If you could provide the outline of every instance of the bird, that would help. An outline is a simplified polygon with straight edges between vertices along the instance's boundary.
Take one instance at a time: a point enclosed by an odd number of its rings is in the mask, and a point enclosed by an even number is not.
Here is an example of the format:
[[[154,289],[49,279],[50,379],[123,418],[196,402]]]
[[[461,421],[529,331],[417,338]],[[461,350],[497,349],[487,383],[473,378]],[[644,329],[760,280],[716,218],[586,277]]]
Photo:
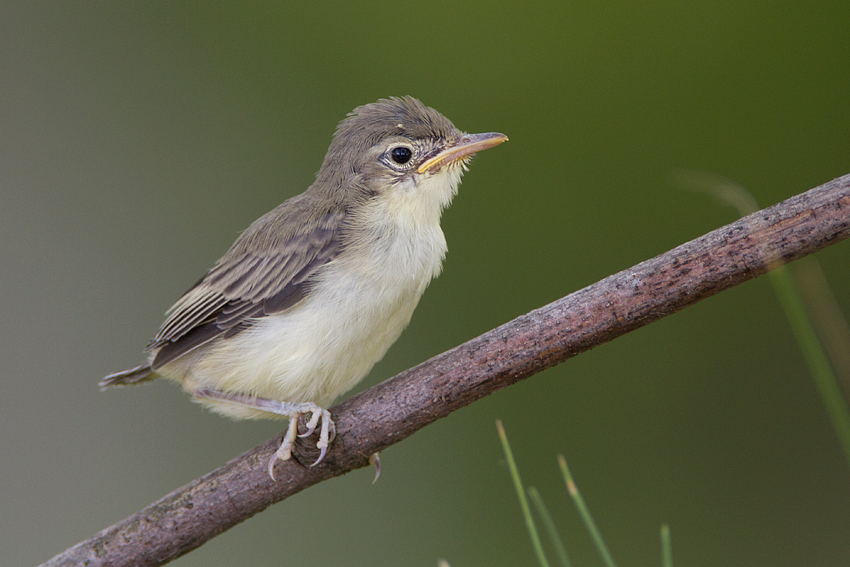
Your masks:
[[[402,333],[427,286],[441,271],[448,246],[439,222],[443,211],[451,202],[472,155],[509,139],[502,133],[468,134],[457,129],[449,119],[411,96],[386,98],[356,108],[339,123],[314,183],[304,192],[289,199],[251,224],[204,276],[172,305],[157,333],[145,348],[146,362],[131,369],[111,374],[100,380],[100,389],[137,384],[161,377],[178,382],[193,399],[214,412],[236,419],[288,418],[289,424],[279,447],[268,462],[268,471],[273,480],[275,463],[290,459],[298,433],[298,419],[305,416],[308,436],[319,429],[317,466],[325,457],[336,430],[328,404],[362,380]]]

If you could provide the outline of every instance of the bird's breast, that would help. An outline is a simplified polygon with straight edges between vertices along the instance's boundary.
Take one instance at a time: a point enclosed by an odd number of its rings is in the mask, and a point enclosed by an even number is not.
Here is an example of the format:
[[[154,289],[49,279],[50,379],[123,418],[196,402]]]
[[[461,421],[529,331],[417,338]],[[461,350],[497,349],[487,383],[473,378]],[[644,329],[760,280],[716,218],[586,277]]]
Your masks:
[[[446,249],[444,235],[437,224],[429,230],[412,233],[402,230],[380,235],[373,233],[376,238],[370,245],[348,250],[322,268],[309,294],[303,301],[287,311],[258,319],[251,328],[216,343],[194,365],[183,385],[188,389],[201,386],[284,401],[327,404],[361,380],[396,340],[407,325],[422,294],[433,277],[438,275]],[[212,408],[233,417],[270,417],[256,412],[247,412],[231,406]]]

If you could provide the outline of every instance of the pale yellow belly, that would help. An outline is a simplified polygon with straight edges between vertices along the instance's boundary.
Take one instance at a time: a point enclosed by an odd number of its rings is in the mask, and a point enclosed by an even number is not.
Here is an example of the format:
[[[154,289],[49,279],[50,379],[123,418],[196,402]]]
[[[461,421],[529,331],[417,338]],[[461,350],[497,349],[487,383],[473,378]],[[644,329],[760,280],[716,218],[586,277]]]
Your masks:
[[[159,375],[179,381],[190,394],[197,388],[207,388],[230,393],[238,393],[286,402],[312,402],[324,407],[358,383],[384,355],[406,326],[431,277],[411,275],[405,286],[391,285],[381,281],[364,283],[361,279],[338,274],[325,280],[334,284],[320,284],[302,303],[283,313],[261,318],[250,328],[228,339],[218,339],[158,369]],[[280,416],[220,401],[203,398],[196,400],[214,411],[237,419],[276,418]]]

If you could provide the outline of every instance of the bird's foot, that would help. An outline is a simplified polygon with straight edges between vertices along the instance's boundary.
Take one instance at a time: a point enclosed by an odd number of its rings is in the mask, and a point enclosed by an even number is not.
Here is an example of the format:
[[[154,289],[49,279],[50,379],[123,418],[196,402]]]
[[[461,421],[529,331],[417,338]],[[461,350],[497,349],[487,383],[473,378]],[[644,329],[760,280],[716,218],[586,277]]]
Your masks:
[[[289,424],[282,443],[269,462],[268,469],[270,476],[274,481],[274,466],[278,460],[284,461],[289,460],[298,437],[307,437],[313,434],[321,422],[319,437],[315,447],[321,452],[312,466],[319,464],[325,457],[331,441],[335,438],[336,432],[335,424],[329,411],[322,408],[312,403],[304,403],[302,404],[287,404],[298,406],[289,417]],[[307,431],[299,436],[297,432],[300,417],[309,413],[311,418],[306,422]]]
[[[299,437],[307,437],[312,435],[320,424],[319,437],[316,447],[320,452],[318,458],[310,467],[318,464],[325,458],[330,442],[336,437],[336,427],[329,411],[311,402],[301,403],[282,402],[270,399],[253,397],[234,393],[227,393],[204,388],[194,390],[193,395],[197,397],[219,400],[284,416],[289,419],[289,424],[280,447],[272,456],[268,465],[269,476],[274,480],[274,466],[278,460],[283,461],[290,460],[298,436],[298,425],[299,419],[302,415],[311,414],[310,418],[306,423],[307,431]]]

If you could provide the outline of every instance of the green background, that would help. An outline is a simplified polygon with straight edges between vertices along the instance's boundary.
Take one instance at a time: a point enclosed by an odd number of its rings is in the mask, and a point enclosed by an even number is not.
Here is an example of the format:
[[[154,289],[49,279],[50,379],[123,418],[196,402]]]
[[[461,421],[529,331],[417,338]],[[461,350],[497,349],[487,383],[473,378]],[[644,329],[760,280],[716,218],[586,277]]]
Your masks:
[[[0,480],[0,565],[38,564],[281,431],[280,422],[234,423],[203,411],[169,383],[100,393],[95,383],[104,375],[137,364],[165,309],[215,261],[252,220],[311,184],[338,121],[355,106],[391,95],[415,95],[469,132],[502,131],[511,141],[476,158],[443,222],[450,250],[442,275],[426,293],[407,331],[358,389],[369,386],[510,319],[734,220],[734,210],[703,194],[681,190],[670,179],[680,169],[707,171],[735,179],[766,207],[850,171],[850,5],[845,1],[576,2],[190,3],[16,3],[0,11],[0,245],[2,298]],[[658,526],[670,523],[676,565],[837,565],[850,563],[850,472],[769,282],[762,277],[589,352],[445,418],[384,453],[381,481],[364,470],[321,484],[262,513],[175,562],[179,566],[282,565],[433,565],[443,556],[454,566],[532,565],[534,560],[493,424],[503,419],[525,481],[538,487],[551,508],[576,566],[601,564],[560,482],[555,456],[564,453],[615,557],[623,565],[659,565]],[[816,255],[845,313],[850,313],[850,243],[843,242]]]

